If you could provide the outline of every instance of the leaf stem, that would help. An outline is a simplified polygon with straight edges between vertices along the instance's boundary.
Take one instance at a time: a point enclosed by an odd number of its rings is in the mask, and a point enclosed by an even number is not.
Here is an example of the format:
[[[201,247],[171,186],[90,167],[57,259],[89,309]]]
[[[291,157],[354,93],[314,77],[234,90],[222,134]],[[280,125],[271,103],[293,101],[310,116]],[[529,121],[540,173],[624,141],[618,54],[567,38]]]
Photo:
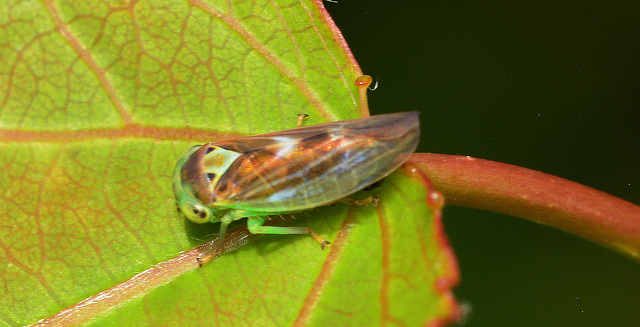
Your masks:
[[[444,194],[447,204],[487,210],[512,215],[566,231],[615,250],[640,261],[640,206],[631,203],[608,194],[568,180],[540,172],[508,164],[470,157],[424,153],[413,154],[409,163],[421,169],[431,180],[435,188]]]

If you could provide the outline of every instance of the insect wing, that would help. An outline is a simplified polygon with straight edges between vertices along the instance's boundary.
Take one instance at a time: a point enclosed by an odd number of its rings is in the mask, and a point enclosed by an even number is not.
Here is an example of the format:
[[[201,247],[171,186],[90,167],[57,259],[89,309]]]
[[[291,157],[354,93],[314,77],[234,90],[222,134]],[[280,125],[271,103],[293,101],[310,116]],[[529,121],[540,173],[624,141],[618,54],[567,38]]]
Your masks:
[[[213,143],[218,147],[241,154],[214,186],[214,198],[211,205],[226,208],[262,212],[280,213],[302,210],[331,203],[354,193],[386,176],[406,161],[415,150],[419,140],[419,121],[417,112],[405,112],[323,124]]]

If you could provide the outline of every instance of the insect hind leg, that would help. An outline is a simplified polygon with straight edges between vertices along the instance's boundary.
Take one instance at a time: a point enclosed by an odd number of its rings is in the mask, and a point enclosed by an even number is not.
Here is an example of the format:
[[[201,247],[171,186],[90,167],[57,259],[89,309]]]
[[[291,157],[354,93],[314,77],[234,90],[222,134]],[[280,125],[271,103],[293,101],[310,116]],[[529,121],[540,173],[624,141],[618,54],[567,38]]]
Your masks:
[[[314,238],[321,246],[322,250],[327,244],[331,244],[330,243],[315,233],[311,228],[307,227],[292,227],[270,226],[263,226],[263,225],[267,218],[266,216],[262,216],[258,217],[249,217],[247,223],[248,230],[253,234],[307,234]]]

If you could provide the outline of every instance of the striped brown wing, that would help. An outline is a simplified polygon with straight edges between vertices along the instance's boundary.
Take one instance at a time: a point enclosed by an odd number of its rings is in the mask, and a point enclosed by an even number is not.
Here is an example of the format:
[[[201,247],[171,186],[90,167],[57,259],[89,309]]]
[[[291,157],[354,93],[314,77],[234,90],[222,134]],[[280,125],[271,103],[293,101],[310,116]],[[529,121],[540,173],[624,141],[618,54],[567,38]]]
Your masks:
[[[417,146],[419,138],[419,121],[417,112],[406,112],[323,124],[214,143],[219,147],[241,153],[214,187],[213,206],[265,212],[286,212],[302,210],[330,203],[354,193],[386,176],[406,161]]]

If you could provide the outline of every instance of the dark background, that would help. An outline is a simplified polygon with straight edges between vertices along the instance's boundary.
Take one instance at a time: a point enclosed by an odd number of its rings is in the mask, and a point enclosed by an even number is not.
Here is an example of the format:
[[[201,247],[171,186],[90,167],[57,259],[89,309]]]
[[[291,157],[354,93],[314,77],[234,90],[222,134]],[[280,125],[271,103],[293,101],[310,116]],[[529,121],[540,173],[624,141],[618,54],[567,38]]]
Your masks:
[[[413,110],[421,110],[422,140],[419,151],[471,156],[514,164],[559,176],[596,188],[635,203],[640,203],[640,123],[640,1],[531,2],[483,1],[391,1],[339,0],[325,5],[340,28],[364,72],[379,81],[379,87],[368,95],[372,114]],[[640,322],[640,263],[563,232],[509,216],[457,207],[446,207],[445,226],[459,260],[462,282],[455,292],[461,302],[470,304],[471,310],[466,326],[638,326]]]

